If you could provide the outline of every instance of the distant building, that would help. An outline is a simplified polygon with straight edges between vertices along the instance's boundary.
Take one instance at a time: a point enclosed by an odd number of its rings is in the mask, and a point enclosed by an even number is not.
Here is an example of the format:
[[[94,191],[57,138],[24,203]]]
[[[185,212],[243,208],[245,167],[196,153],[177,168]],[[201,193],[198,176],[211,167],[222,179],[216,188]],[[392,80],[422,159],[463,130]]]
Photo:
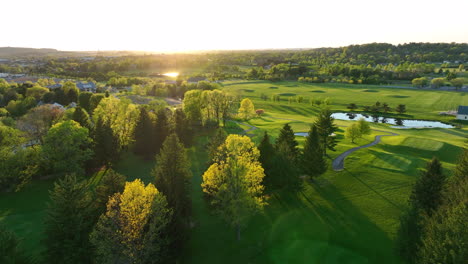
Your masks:
[[[77,82],[76,85],[79,90],[83,92],[91,92],[95,93],[96,91],[96,84],[90,81],[88,82]]]
[[[457,114],[456,119],[461,120],[468,120],[468,106],[459,106]]]
[[[48,88],[52,90],[53,90],[57,89],[62,88],[62,84],[58,83],[55,84],[46,86]]]

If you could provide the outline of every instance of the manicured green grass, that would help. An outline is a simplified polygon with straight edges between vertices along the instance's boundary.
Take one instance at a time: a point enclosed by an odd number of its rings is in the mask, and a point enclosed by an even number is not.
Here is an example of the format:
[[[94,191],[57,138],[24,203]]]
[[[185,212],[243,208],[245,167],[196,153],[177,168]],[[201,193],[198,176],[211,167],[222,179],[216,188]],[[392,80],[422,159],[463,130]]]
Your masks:
[[[393,108],[400,104],[405,104],[407,108],[406,118],[423,119],[435,119],[443,121],[450,121],[454,117],[445,117],[438,114],[440,111],[444,111],[457,109],[459,105],[468,105],[468,94],[461,92],[433,91],[423,91],[411,89],[385,88],[380,86],[362,85],[332,84],[314,84],[295,82],[288,82],[248,81],[226,81],[223,84],[225,90],[253,99],[256,107],[264,109],[268,112],[304,115],[311,115],[316,112],[314,107],[311,108],[308,103],[297,103],[287,104],[288,97],[293,96],[302,96],[305,98],[321,99],[330,98],[331,102],[331,109],[335,111],[347,111],[346,106],[350,103],[356,103],[362,111],[363,105],[371,105],[378,101],[387,103]],[[264,101],[260,99],[261,94],[265,94],[270,98],[273,94],[281,95],[282,102],[273,102],[269,100]],[[243,91],[249,90],[248,94]],[[276,89],[271,89],[271,87],[276,87]]]
[[[198,134],[193,147],[188,150],[193,175],[192,184],[193,227],[187,246],[180,254],[183,263],[368,263],[402,263],[394,251],[396,233],[399,223],[399,216],[406,207],[413,183],[428,160],[435,156],[441,160],[448,175],[453,167],[468,134],[467,129],[412,129],[404,130],[392,129],[389,125],[372,123],[371,128],[397,133],[401,135],[384,137],[379,145],[353,152],[345,161],[345,170],[337,173],[330,168],[325,174],[312,181],[304,180],[304,189],[296,193],[281,190],[271,195],[264,213],[252,218],[247,227],[243,229],[241,241],[237,241],[234,229],[226,225],[218,215],[213,214],[203,196],[201,188],[202,176],[207,167],[206,145],[213,132],[202,131]],[[437,115],[437,111],[444,110],[444,105],[468,103],[462,93],[406,90],[364,86],[313,85],[297,83],[280,83],[254,82],[237,84],[225,82],[225,88],[236,92],[242,89],[255,90],[243,94],[254,99],[255,108],[264,108],[267,114],[259,118],[251,119],[248,123],[259,128],[248,133],[257,144],[266,130],[275,139],[284,124],[289,123],[296,132],[307,132],[319,109],[306,104],[295,104],[266,102],[257,97],[262,93],[294,93],[300,95],[306,93],[323,98],[330,97],[333,110],[344,110],[347,103],[354,102],[360,105],[386,101],[392,106],[403,100],[409,110],[408,117],[448,120]],[[24,247],[35,254],[39,253],[44,209],[48,200],[47,190],[53,186],[51,180],[33,183],[18,193],[0,194],[0,220],[24,238]],[[151,170],[155,165],[154,160],[146,161],[130,153],[125,155],[116,167],[117,171],[127,176],[128,181],[141,177],[146,183],[152,182]],[[375,131],[354,143],[344,137],[345,127],[356,121],[337,121],[339,143],[335,152],[329,152],[330,161],[347,149],[373,141],[374,136],[386,133]],[[248,126],[228,122],[228,133],[242,133]],[[297,137],[301,147],[306,138]],[[390,95],[385,101],[378,97],[386,94]],[[98,181],[99,174],[91,180],[92,184]]]

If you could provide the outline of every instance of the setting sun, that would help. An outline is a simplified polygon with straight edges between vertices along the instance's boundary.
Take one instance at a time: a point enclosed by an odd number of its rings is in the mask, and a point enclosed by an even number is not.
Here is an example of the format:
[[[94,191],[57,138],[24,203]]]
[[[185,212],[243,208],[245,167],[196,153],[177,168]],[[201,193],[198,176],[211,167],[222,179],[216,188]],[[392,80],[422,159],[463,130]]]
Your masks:
[[[175,77],[179,76],[179,73],[177,72],[171,72],[163,74],[162,75],[170,77]]]

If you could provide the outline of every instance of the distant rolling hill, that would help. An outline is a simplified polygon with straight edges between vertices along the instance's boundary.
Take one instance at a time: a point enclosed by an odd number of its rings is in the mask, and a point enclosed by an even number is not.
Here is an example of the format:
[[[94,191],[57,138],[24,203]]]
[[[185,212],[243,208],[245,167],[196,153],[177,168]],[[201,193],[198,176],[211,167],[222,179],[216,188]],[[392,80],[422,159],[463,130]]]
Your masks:
[[[117,56],[134,55],[140,52],[128,51],[63,51],[55,49],[47,48],[36,49],[36,48],[9,47],[0,47],[0,58],[10,58],[17,57],[15,58],[30,57],[72,57],[95,56],[98,54],[101,56]]]

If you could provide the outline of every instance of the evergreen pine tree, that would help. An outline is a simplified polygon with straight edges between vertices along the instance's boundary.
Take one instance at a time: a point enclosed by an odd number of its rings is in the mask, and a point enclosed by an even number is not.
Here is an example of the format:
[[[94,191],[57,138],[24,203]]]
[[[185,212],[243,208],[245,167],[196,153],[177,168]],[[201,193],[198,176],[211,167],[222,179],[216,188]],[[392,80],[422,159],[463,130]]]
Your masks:
[[[415,184],[409,201],[409,207],[408,211],[404,212],[400,220],[400,227],[398,231],[397,244],[399,253],[407,262],[414,263],[416,260],[416,252],[421,245],[421,241],[426,217],[430,217],[442,202],[442,197],[445,181],[445,177],[442,171],[442,166],[437,158],[433,158],[427,165],[426,169],[421,175]]]
[[[98,216],[106,211],[106,205],[109,199],[109,197],[118,192],[123,192],[125,185],[126,179],[124,175],[118,173],[111,169],[105,171],[101,179],[95,189],[95,205],[96,211]]]
[[[180,140],[185,146],[189,146],[192,140],[192,133],[191,128],[184,112],[182,109],[179,108],[175,110],[174,115],[174,130]]]
[[[292,161],[297,162],[299,157],[299,153],[298,144],[295,138],[294,132],[289,124],[285,124],[281,130],[279,135],[275,143],[275,147],[278,151],[280,149],[279,146],[283,143],[285,143],[288,148],[288,152],[284,154],[291,156]]]
[[[302,164],[303,169],[305,173],[312,177],[318,176],[322,174],[326,171],[327,165],[326,160],[324,159],[322,147],[318,133],[317,126],[312,126],[309,132],[304,146]]]
[[[135,142],[134,149],[135,153],[149,159],[154,156],[155,153],[153,139],[154,141],[153,134],[153,123],[145,107],[140,108],[140,114],[134,132],[134,136]]]
[[[274,169],[274,164],[273,164],[276,152],[274,146],[270,143],[270,138],[267,132],[265,131],[263,138],[258,147],[260,153],[259,160],[262,165],[264,169],[265,174],[264,181],[264,186],[265,184],[267,190],[272,187],[273,187],[273,180],[274,174],[273,167]]]
[[[291,147],[286,141],[282,141],[277,144],[275,148],[277,152],[273,160],[273,173],[272,180],[274,187],[279,188],[286,188],[293,191],[300,189],[302,180],[298,177],[300,172],[298,167],[296,158],[295,154],[291,151]]]
[[[109,165],[113,162],[118,159],[119,151],[120,147],[118,137],[114,133],[108,122],[104,122],[100,117],[96,123],[94,129],[93,137],[94,143],[94,147],[95,161],[97,166]]]
[[[20,242],[16,236],[12,231],[5,229],[7,228],[0,223],[0,263],[5,264],[25,264],[34,263],[31,260],[20,247]]]
[[[436,209],[432,215],[424,215],[423,224],[424,222],[423,232],[420,245],[417,254],[416,263],[420,264],[433,263],[447,263],[460,264],[465,263],[468,258],[468,222],[468,206],[467,202],[468,198],[468,151],[465,149],[458,162],[454,175],[445,186],[443,204]]]
[[[189,222],[189,218],[191,213],[190,182],[191,175],[190,166],[186,152],[183,145],[179,140],[176,134],[171,134],[165,141],[161,150],[156,159],[156,166],[152,173],[155,178],[155,187],[166,196],[169,207],[173,209],[173,220],[170,226],[170,231],[173,242],[173,249],[179,249],[186,236],[186,232]]]
[[[335,147],[337,144],[336,136],[331,135],[338,130],[334,123],[334,119],[332,116],[332,112],[327,108],[323,108],[319,114],[316,121],[314,125],[317,127],[319,136],[322,143],[322,149],[325,156],[327,149],[332,150],[330,151],[335,151]]]
[[[154,134],[153,132],[154,141],[153,139],[154,145],[154,149],[156,153],[160,153],[159,152],[166,138],[169,134],[170,130],[169,121],[167,116],[166,109],[161,109],[157,111],[156,116],[156,122],[154,126]]]
[[[418,210],[422,210],[426,214],[431,215],[434,210],[441,204],[442,200],[442,193],[446,178],[442,171],[442,166],[440,162],[437,158],[433,158],[427,165],[426,169],[418,180],[414,186],[413,191],[410,198],[410,203],[414,205]]]
[[[50,192],[50,202],[46,213],[45,224],[45,256],[46,263],[92,263],[92,249],[89,240],[89,234],[92,229],[94,221],[90,206],[91,200],[88,194],[85,180],[80,183],[74,175],[69,175],[55,183],[53,191]]]
[[[78,106],[77,108],[76,106],[74,113],[73,111],[72,120],[73,120],[77,122],[83,127],[89,128],[88,129],[88,131],[91,127],[91,124],[89,116],[87,112],[82,107]]]

